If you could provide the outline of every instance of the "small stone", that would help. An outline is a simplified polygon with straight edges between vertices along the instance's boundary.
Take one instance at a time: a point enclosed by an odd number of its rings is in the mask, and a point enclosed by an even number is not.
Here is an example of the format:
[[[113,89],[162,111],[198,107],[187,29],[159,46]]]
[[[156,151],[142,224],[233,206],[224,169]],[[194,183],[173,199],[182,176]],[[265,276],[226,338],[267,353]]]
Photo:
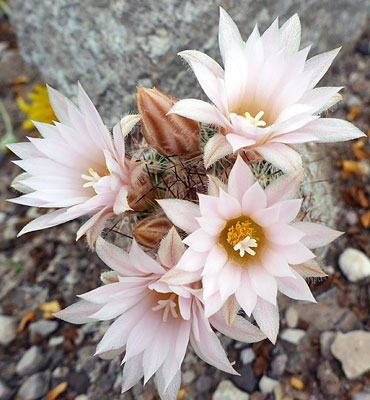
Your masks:
[[[208,376],[201,376],[197,379],[196,383],[196,387],[199,392],[208,392],[212,385],[212,378]]]
[[[298,329],[294,329],[290,328],[282,331],[282,332],[280,335],[281,339],[293,344],[298,344],[302,338],[306,335],[306,332],[304,330]]]
[[[50,338],[48,344],[49,347],[54,347],[58,346],[64,342],[65,340],[66,339],[62,336],[55,336]]]
[[[293,376],[290,380],[290,384],[294,389],[299,390],[303,390],[304,388],[304,384],[300,378],[298,377]]]
[[[340,379],[335,375],[331,367],[330,363],[326,360],[318,366],[317,372],[317,376],[320,383],[320,387],[323,393],[329,396],[336,396],[340,393],[341,387]]]
[[[9,400],[12,396],[12,391],[1,379],[0,381],[0,400]]]
[[[356,212],[352,210],[351,210],[347,212],[345,216],[345,219],[350,226],[353,226],[357,224],[359,220],[359,218]]]
[[[248,365],[243,365],[238,371],[240,375],[241,376],[233,376],[232,379],[233,383],[238,387],[244,391],[249,393],[253,393],[255,390],[257,386],[258,381],[255,375],[251,364],[246,364]]]
[[[194,371],[192,370],[186,370],[182,375],[182,384],[187,385],[193,382],[196,376]]]
[[[326,331],[320,334],[320,351],[323,357],[327,358],[331,355],[330,351],[330,347],[334,340],[336,335],[336,333],[328,331]]]
[[[83,394],[87,392],[90,384],[89,379],[86,373],[80,372],[82,373],[73,373],[69,375],[69,387],[78,394]]]
[[[367,392],[362,391],[355,393],[351,398],[351,400],[369,400],[370,398],[370,392]]]
[[[43,396],[48,392],[50,379],[50,374],[49,370],[44,372],[35,374],[31,376],[23,383],[18,392],[17,396],[24,400],[33,400],[38,399]]]
[[[356,282],[370,276],[370,259],[362,252],[356,249],[352,248],[348,248],[340,255],[338,263],[340,268],[348,280],[352,282]]]
[[[248,364],[255,360],[255,354],[252,348],[247,348],[243,350],[242,350],[240,354],[240,360],[241,360],[243,364]]]
[[[16,336],[16,322],[15,318],[10,316],[0,315],[0,344],[5,346],[12,342]]]
[[[27,375],[33,374],[41,369],[44,363],[44,359],[39,348],[37,346],[33,346],[26,351],[18,362],[15,369],[18,375],[22,376]]]
[[[265,375],[263,375],[259,383],[259,387],[262,393],[272,393],[277,386],[278,386],[280,382]]]
[[[231,381],[227,380],[222,380],[217,387],[217,388],[212,397],[212,400],[249,400],[249,395],[235,387]]]
[[[58,326],[58,322],[57,321],[47,320],[41,320],[39,321],[33,322],[29,327],[30,331],[31,341],[37,335],[42,336],[40,337],[45,337],[47,336],[56,330]]]
[[[289,328],[296,328],[298,325],[299,319],[299,315],[297,310],[292,306],[290,306],[286,311],[285,316],[287,324]]]
[[[88,396],[84,394],[80,394],[82,395],[78,395],[76,398],[75,396],[75,400],[89,400]]]
[[[288,359],[288,357],[286,354],[282,354],[277,356],[271,362],[272,375],[277,378],[283,375],[285,371]]]
[[[348,379],[355,379],[359,377],[370,369],[370,354],[369,350],[370,346],[370,332],[367,332],[358,330],[347,333],[346,334],[338,333],[331,347],[331,351],[335,358],[342,362],[342,368],[345,374]]]

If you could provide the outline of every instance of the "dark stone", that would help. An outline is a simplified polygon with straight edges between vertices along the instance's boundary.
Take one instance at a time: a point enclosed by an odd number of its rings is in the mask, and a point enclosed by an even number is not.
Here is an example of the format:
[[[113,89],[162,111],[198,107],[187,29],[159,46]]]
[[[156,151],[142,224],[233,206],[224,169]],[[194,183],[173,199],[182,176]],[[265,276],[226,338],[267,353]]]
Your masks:
[[[248,365],[243,365],[238,371],[240,374],[240,376],[232,376],[232,380],[236,386],[245,391],[249,393],[252,393],[257,387],[258,382],[253,370],[252,365],[253,364],[246,364]]]
[[[79,394],[82,394],[87,393],[90,384],[88,376],[84,373],[82,372],[80,373],[72,373],[69,377],[69,387],[74,391]]]

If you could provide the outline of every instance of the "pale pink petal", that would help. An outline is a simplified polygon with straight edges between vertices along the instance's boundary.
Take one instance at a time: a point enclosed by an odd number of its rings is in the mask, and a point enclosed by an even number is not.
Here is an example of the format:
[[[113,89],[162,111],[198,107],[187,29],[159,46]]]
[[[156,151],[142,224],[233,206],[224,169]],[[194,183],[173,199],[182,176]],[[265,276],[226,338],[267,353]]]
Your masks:
[[[284,245],[288,245],[293,244],[299,241],[303,238],[304,234],[302,231],[290,225],[284,224],[278,224],[265,228],[264,232],[267,239],[276,244]]]
[[[233,263],[229,262],[220,270],[218,278],[218,289],[221,296],[221,300],[224,302],[232,295],[238,291],[240,285],[242,270],[239,266],[234,265]]]
[[[137,243],[135,238],[132,243],[130,251],[129,256],[130,261],[135,268],[145,273],[150,274],[160,274],[162,275],[165,271],[165,269],[153,259],[142,250]]]
[[[314,134],[308,133],[292,132],[294,133],[290,133],[281,135],[274,137],[269,141],[272,143],[295,144],[300,144],[314,141],[318,141],[318,138]]]
[[[171,268],[177,264],[185,251],[185,247],[179,235],[173,226],[160,244],[157,255],[159,260],[161,264],[169,268]]]
[[[230,326],[233,322],[236,316],[240,309],[240,306],[237,301],[235,295],[231,295],[226,301],[221,311],[222,312],[223,320]]]
[[[126,211],[132,210],[128,203],[128,191],[126,186],[123,186],[119,191],[116,196],[116,197],[115,201],[113,205],[113,212],[117,215],[124,213]]]
[[[310,82],[309,87],[312,88],[318,83],[329,68],[337,54],[338,54],[341,48],[337,48],[337,49],[320,54],[309,59],[306,63],[304,69],[305,73],[310,74]]]
[[[271,247],[273,250],[279,253],[284,256],[289,264],[300,264],[305,262],[315,257],[315,255],[304,245],[300,242],[289,245],[282,245],[272,244]]]
[[[288,55],[290,55],[297,52],[299,50],[301,35],[301,26],[298,14],[295,14],[287,20],[280,29],[280,45],[286,49]]]
[[[225,224],[225,222],[223,219],[215,217],[216,216],[210,216],[206,217],[201,217],[197,218],[197,221],[202,229],[207,233],[214,236],[218,234],[223,228]]]
[[[215,244],[211,249],[208,254],[205,264],[204,263],[204,268],[202,272],[202,276],[206,275],[207,274],[215,274],[219,273],[226,263],[227,261],[227,255],[226,253],[219,245]]]
[[[279,328],[279,315],[278,308],[269,302],[262,299],[263,298],[258,298],[256,305],[253,312],[253,315],[257,323],[260,328],[266,335],[269,340],[273,343],[277,342],[276,341]]]
[[[49,101],[56,116],[61,123],[68,125],[70,125],[70,121],[68,113],[68,104],[70,104],[74,106],[66,97],[59,92],[48,85],[46,85],[48,91]]]
[[[248,266],[248,269],[247,269],[251,284],[255,293],[260,297],[274,305],[276,305],[277,287],[276,281],[275,277],[271,276],[262,266],[257,264],[258,265]]]
[[[241,205],[239,201],[234,197],[228,193],[220,189],[219,193],[218,210],[219,214],[226,219],[231,219],[240,216],[242,213]]]
[[[252,186],[255,181],[253,174],[250,169],[247,165],[242,159],[239,154],[237,158],[233,167],[230,172],[228,182],[227,192],[241,203],[243,198],[244,193]]]
[[[215,274],[208,274],[203,276],[202,278],[203,294],[203,298],[206,304],[206,306],[210,303],[209,298],[216,293],[220,294],[221,295],[219,291],[219,283],[218,276],[219,278],[219,273]],[[221,304],[222,306],[226,299],[221,299]],[[215,302],[216,306],[217,302]]]
[[[265,192],[267,199],[267,206],[269,207],[274,204],[278,202],[294,198],[298,192],[300,184],[303,180],[303,170],[301,169],[296,171],[292,174],[287,175],[283,175],[274,180],[269,184],[265,190]]]
[[[179,261],[177,268],[181,269],[185,271],[196,271],[204,267],[206,260],[208,256],[208,252],[204,252],[202,253],[192,250],[194,249],[188,248],[183,255]]]
[[[202,216],[204,216],[212,218],[222,219],[222,215],[219,213],[218,209],[218,205],[219,201],[218,197],[208,195],[198,194],[199,202],[199,209]]]
[[[213,164],[220,159],[234,152],[232,147],[224,135],[216,133],[212,138],[208,140],[204,149],[204,164],[207,169]]]
[[[120,274],[124,276],[139,276],[145,273],[141,270],[137,269],[131,262],[129,258],[129,254],[120,248],[110,243],[99,237],[96,243],[96,251],[101,260],[112,269]]]
[[[277,283],[279,291],[285,295],[291,298],[298,300],[303,300],[312,302],[316,302],[306,282],[297,272],[293,271],[295,277],[293,278],[285,277],[281,277],[277,278]]]
[[[237,314],[232,324],[233,325],[228,325],[225,320],[223,316],[222,312],[219,312],[210,317],[210,322],[213,327],[223,334],[235,340],[247,343],[253,343],[258,342],[265,339],[266,335],[261,332],[257,327],[249,322],[244,318],[238,315]]]
[[[53,314],[56,317],[70,323],[77,324],[81,324],[93,321],[88,317],[93,314],[103,307],[101,304],[95,304],[85,300],[81,300],[60,311]]]
[[[255,212],[251,214],[251,218],[252,218],[254,222],[263,227],[267,227],[277,223],[279,220],[279,205],[278,205],[271,207],[262,209]]]
[[[263,190],[258,182],[255,182],[244,194],[242,201],[242,210],[244,215],[251,215],[262,209],[266,208],[266,196]]]
[[[293,272],[288,263],[285,256],[271,249],[266,248],[261,256],[261,263],[268,273],[275,277],[294,277]]]
[[[161,400],[177,400],[181,384],[181,372],[182,371],[178,370],[173,378],[170,383],[166,385],[166,381],[165,374],[159,369],[156,374],[154,380]]]
[[[300,100],[301,103],[309,105],[313,107],[315,112],[323,108],[333,97],[337,95],[337,93],[344,87],[319,87],[312,89],[308,90],[302,97]]]
[[[282,223],[289,223],[294,219],[295,219],[301,207],[301,206],[303,199],[293,199],[291,200],[285,200],[280,202],[276,205],[279,209],[279,222]]]
[[[235,152],[240,149],[252,146],[256,144],[256,141],[253,139],[247,138],[243,136],[236,134],[230,133],[226,135],[226,139],[231,146],[234,153]]]
[[[302,168],[302,161],[301,157],[298,152],[293,149],[285,144],[277,143],[267,143],[262,146],[253,149],[258,152],[264,159],[272,164],[286,173],[292,173]]]
[[[225,191],[227,191],[227,185],[220,180],[220,179],[215,176],[211,175],[207,175],[209,181],[208,186],[208,195],[218,197],[219,195],[219,188],[221,188]]]
[[[310,249],[313,249],[325,246],[327,245],[342,235],[343,235],[343,232],[337,231],[320,224],[307,222],[303,221],[299,221],[291,224],[293,226],[303,232],[304,236],[302,237],[301,242]]]
[[[182,318],[185,320],[190,320],[191,315],[192,299],[193,298],[187,298],[180,296],[179,295],[178,300],[179,310]]]
[[[125,392],[134,386],[142,378],[144,374],[143,367],[143,352],[137,356],[132,358],[125,362],[123,370],[122,384],[122,388],[121,393]]]
[[[208,318],[220,310],[223,305],[219,292],[216,292],[208,298],[205,302],[204,309],[205,307],[205,314],[206,318]]]
[[[237,291],[235,295],[238,302],[247,315],[250,316],[253,311],[256,304],[257,299],[257,295],[255,291],[252,286],[250,279],[247,272],[243,272],[241,279],[240,289]]]
[[[351,123],[347,121],[334,118],[320,118],[299,129],[299,132],[306,134],[313,134],[318,138],[318,142],[323,143],[327,143],[351,140],[367,136]]]
[[[192,249],[198,252],[204,252],[208,251],[214,246],[215,242],[215,238],[207,233],[202,229],[198,229],[185,238],[183,242],[187,245]]]
[[[292,266],[293,269],[297,272],[304,278],[316,277],[323,278],[327,276],[328,275],[324,272],[323,272],[318,263],[314,260],[310,260],[301,264],[293,265]]]
[[[199,225],[195,218],[202,216],[200,214],[198,205],[185,200],[173,199],[164,199],[162,200],[156,200],[161,207],[167,216],[173,224],[188,233],[192,232],[199,228]]]
[[[104,223],[107,219],[106,215],[113,215],[107,211],[110,207],[105,207],[94,215],[80,227],[76,234],[76,241],[78,240],[97,224],[99,225],[99,229],[95,231],[95,240],[99,236],[101,232],[104,227]],[[89,247],[93,248],[93,245]],[[90,244],[94,244],[92,243],[90,242]]]
[[[86,236],[87,242],[89,246],[92,250],[95,250],[95,244],[97,240],[105,226],[106,222],[109,218],[113,217],[114,214],[109,212],[101,212],[99,216],[91,227],[86,233]]]
[[[193,318],[197,318],[199,329],[199,342],[195,339],[193,334],[190,335],[190,341],[195,352],[201,359],[209,364],[214,366],[219,369],[234,375],[238,374],[232,367],[217,337],[210,327],[208,322],[203,313],[200,307],[194,311]]]
[[[274,21],[267,29],[262,35],[261,38],[265,53],[267,55],[278,52],[280,49],[280,34],[278,24],[278,19],[277,17]]]
[[[38,150],[36,148],[32,143],[24,142],[26,143],[10,143],[6,145],[7,148],[20,158],[22,159],[33,158],[43,157],[43,154]]]

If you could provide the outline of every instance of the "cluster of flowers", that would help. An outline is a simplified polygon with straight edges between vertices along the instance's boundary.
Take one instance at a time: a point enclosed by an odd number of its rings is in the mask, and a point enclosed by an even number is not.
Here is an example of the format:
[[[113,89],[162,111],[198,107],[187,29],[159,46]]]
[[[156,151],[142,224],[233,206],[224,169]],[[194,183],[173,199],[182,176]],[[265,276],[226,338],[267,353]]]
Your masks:
[[[89,245],[111,270],[100,275],[103,285],[79,296],[81,300],[56,314],[61,319],[77,324],[115,319],[98,345],[96,354],[107,359],[123,353],[123,391],[128,390],[144,376],[144,383],[154,376],[161,399],[176,399],[181,380],[180,369],[189,341],[199,357],[208,363],[231,374],[236,374],[212,328],[238,341],[255,342],[267,338],[275,343],[279,327],[277,292],[298,300],[315,301],[304,278],[325,276],[311,250],[328,244],[342,233],[319,224],[301,220],[301,199],[297,198],[303,178],[302,157],[293,145],[311,141],[330,142],[354,139],[364,135],[347,121],[320,117],[320,113],[340,100],[339,87],[315,87],[329,67],[338,50],[307,58],[309,47],[300,50],[300,22],[296,14],[279,29],[277,19],[261,36],[256,26],[246,43],[242,40],[238,28],[226,12],[220,9],[219,43],[224,69],[215,61],[199,51],[185,51],[180,54],[189,64],[211,103],[194,99],[176,100],[156,89],[139,88],[137,96],[138,115],[128,115],[115,125],[111,134],[83,89],[79,86],[78,107],[52,88],[48,88],[51,105],[58,120],[53,125],[34,122],[43,138],[29,138],[29,142],[8,145],[21,160],[14,162],[25,171],[12,185],[24,195],[10,201],[23,205],[57,209],[30,222],[19,234],[51,227],[85,215],[90,217],[77,231],[77,240],[85,234]],[[132,239],[125,242],[128,251],[117,245],[117,234],[111,241],[113,224]],[[272,172],[261,180],[256,179],[255,166],[268,165]],[[247,320],[252,315],[256,325]],[[134,127],[140,120],[141,128]]]

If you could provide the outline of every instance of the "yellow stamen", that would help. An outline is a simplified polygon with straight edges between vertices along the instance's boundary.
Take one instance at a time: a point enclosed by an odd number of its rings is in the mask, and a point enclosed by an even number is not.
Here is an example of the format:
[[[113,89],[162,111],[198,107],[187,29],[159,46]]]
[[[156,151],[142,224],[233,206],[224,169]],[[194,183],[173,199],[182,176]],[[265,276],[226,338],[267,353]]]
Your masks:
[[[251,222],[248,220],[244,222],[237,221],[237,223],[236,224],[231,226],[228,230],[227,237],[227,241],[230,245],[234,246],[236,245],[248,236],[253,239],[257,239],[253,236],[256,234],[256,230],[252,227]]]
[[[258,112],[255,117],[252,117],[250,113],[248,112],[247,112],[242,116],[247,119],[247,121],[251,126],[260,127],[264,127],[266,126],[266,122],[263,120],[261,120],[261,119],[264,114],[264,110],[263,112],[262,110]]]

